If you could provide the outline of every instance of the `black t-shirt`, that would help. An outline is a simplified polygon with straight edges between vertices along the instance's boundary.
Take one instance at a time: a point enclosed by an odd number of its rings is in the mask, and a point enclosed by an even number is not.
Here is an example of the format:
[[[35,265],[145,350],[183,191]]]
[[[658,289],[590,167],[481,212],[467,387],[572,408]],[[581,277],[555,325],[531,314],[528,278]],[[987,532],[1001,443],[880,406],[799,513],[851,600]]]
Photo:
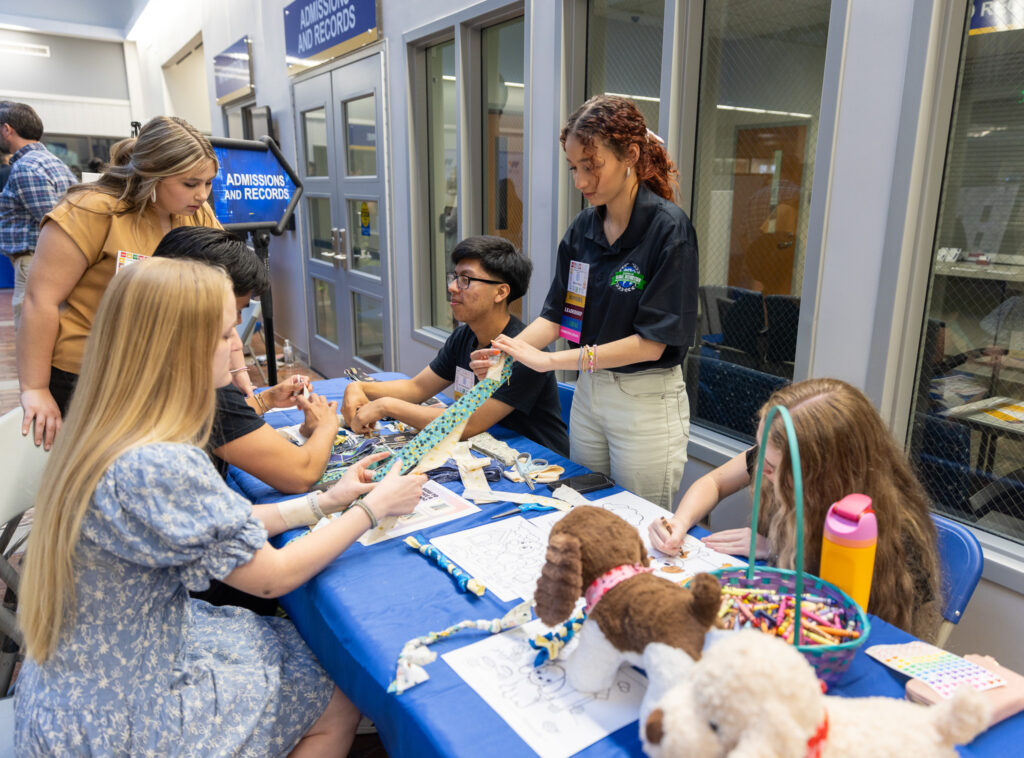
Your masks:
[[[627,373],[681,365],[693,340],[696,323],[698,283],[698,258],[696,234],[686,214],[675,204],[658,196],[641,182],[627,228],[613,245],[609,245],[603,229],[606,208],[602,206],[585,209],[576,216],[559,245],[554,279],[540,315],[550,321],[561,324],[566,296],[570,261],[578,261],[589,265],[586,299],[580,332],[582,344],[603,344],[637,334],[644,338],[665,344],[666,348],[659,359],[616,368],[617,372]]]
[[[245,395],[234,385],[230,384],[216,389],[216,410],[208,446],[213,461],[222,477],[226,478],[229,464],[215,455],[212,451],[228,443],[246,435],[262,427],[265,422],[246,402]]]
[[[566,427],[562,419],[556,383],[553,374],[537,372],[517,362],[513,367],[510,380],[496,391],[492,397],[514,408],[500,423],[504,426],[565,457],[569,456],[569,441]],[[465,324],[459,324],[429,366],[434,373],[448,382],[455,382],[456,366],[469,370],[470,354],[479,347],[475,333]],[[517,317],[511,316],[502,333],[512,338],[517,335],[526,327]]]

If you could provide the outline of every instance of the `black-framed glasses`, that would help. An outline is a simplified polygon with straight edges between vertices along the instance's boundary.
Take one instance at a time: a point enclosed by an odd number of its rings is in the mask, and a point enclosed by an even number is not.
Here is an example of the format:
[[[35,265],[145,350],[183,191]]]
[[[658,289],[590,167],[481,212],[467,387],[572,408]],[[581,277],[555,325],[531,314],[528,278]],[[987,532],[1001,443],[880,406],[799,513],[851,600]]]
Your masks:
[[[452,282],[458,280],[458,289],[463,290],[468,288],[471,282],[480,282],[494,284],[507,284],[505,282],[498,280],[487,279],[451,272],[446,275],[447,286],[451,286]]]

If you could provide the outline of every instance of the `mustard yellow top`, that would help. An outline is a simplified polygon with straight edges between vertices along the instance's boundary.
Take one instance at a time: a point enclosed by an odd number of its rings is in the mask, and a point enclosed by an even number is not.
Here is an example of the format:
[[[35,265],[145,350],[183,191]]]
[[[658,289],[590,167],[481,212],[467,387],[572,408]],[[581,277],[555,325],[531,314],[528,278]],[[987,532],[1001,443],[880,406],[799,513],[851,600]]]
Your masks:
[[[71,237],[88,261],[88,267],[67,298],[66,304],[61,310],[58,333],[51,364],[61,370],[76,374],[80,372],[86,341],[102,296],[115,273],[118,251],[151,256],[163,236],[156,209],[150,205],[143,214],[131,213],[116,215],[116,209],[125,205],[112,196],[94,190],[88,190],[63,201],[44,217],[42,224],[52,221]],[[171,215],[172,227],[191,226],[221,227],[208,204],[204,204],[193,216]]]

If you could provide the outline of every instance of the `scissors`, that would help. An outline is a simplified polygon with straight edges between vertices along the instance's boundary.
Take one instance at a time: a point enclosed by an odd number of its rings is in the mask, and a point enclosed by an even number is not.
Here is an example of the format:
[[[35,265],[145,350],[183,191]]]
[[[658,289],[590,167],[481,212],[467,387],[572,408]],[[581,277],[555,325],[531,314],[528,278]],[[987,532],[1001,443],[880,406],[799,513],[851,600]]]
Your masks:
[[[553,506],[542,505],[538,503],[525,503],[517,505],[514,509],[491,516],[492,520],[519,513],[531,511],[545,512],[555,510]]]
[[[535,490],[532,474],[536,473],[545,469],[550,465],[546,459],[532,459],[531,453],[525,452],[517,455],[515,462],[515,466],[519,474],[527,484],[530,490]]]

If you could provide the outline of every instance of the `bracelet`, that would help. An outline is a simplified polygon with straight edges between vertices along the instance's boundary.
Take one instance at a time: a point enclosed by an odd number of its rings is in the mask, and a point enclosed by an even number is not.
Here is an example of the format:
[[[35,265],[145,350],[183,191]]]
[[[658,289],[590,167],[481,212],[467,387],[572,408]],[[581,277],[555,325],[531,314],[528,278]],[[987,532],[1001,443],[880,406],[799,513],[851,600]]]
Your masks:
[[[265,414],[268,410],[268,409],[261,397],[261,393],[254,393],[253,397],[254,397],[257,403],[260,407],[262,409],[262,413]]]
[[[317,518],[318,521],[327,517],[323,512],[318,503],[318,499],[319,491],[315,490],[307,493],[306,497],[309,502],[310,509]]]
[[[583,374],[583,361],[584,347],[581,343],[579,350],[577,369],[579,374]]]
[[[233,375],[241,372],[248,371],[248,366],[243,366],[243,367],[232,369],[229,370],[229,373]]]
[[[361,497],[353,501],[349,507],[349,509],[358,506],[366,513],[370,521],[370,529],[376,528],[379,524],[378,520],[369,506],[365,503],[364,499]]]

